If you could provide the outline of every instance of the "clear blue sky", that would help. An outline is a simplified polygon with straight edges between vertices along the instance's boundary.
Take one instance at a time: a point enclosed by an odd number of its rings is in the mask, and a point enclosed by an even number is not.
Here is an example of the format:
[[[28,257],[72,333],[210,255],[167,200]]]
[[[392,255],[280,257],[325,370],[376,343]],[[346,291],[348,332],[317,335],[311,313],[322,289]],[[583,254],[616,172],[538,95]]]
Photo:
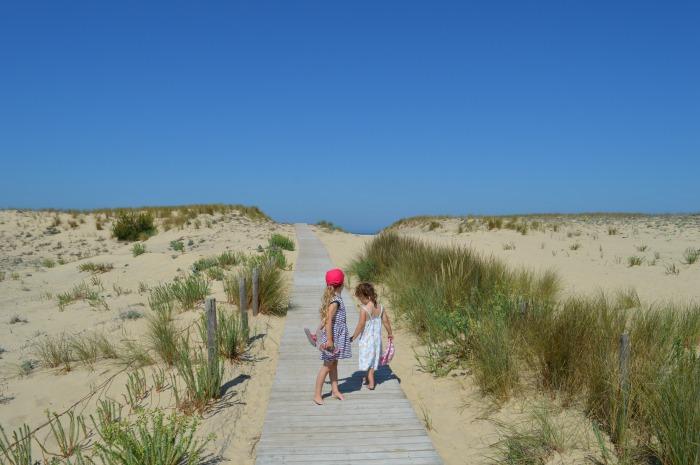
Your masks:
[[[0,207],[88,207],[215,202],[256,204],[280,221],[331,220],[356,231],[369,231],[408,215],[569,211],[696,211],[700,209],[700,2],[627,1],[473,2],[352,1],[134,2],[7,0],[0,4]]]

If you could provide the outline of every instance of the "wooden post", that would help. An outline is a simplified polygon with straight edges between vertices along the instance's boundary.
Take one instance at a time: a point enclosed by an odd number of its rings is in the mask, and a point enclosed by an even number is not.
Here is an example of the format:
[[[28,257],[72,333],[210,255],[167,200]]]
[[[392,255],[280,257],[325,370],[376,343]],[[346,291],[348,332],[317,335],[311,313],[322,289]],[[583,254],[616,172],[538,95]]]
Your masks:
[[[626,332],[620,336],[619,345],[619,379],[622,401],[622,408],[619,414],[617,429],[617,440],[623,440],[626,430],[627,410],[629,394],[629,368],[630,346],[629,336]]]
[[[253,280],[252,285],[252,312],[253,316],[257,316],[259,309],[259,270],[256,266],[253,271],[252,280]]]
[[[218,342],[217,339],[217,322],[216,303],[216,299],[210,297],[205,300],[205,310],[207,318],[207,336],[208,358],[210,366],[215,366],[217,359]]]
[[[528,301],[523,299],[523,300],[520,301],[519,308],[521,317],[525,317],[527,313],[529,305]]]
[[[626,403],[627,394],[629,389],[629,368],[630,346],[629,336],[627,333],[623,333],[620,337],[619,356],[620,385],[623,393],[623,401]]]
[[[246,287],[245,278],[241,277],[239,280],[239,309],[241,314],[241,318],[247,320],[247,308]]]

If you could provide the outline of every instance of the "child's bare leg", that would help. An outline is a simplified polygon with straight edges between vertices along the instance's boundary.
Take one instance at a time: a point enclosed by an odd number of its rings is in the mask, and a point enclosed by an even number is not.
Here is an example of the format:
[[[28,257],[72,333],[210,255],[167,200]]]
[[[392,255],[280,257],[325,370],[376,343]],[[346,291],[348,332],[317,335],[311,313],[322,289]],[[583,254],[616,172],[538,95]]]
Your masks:
[[[319,371],[317,376],[315,385],[314,402],[320,405],[323,404],[322,393],[322,388],[326,378],[330,372],[330,362],[324,362]]]
[[[338,385],[338,370],[337,366],[338,362],[336,359],[331,367],[330,371],[331,389],[332,395],[340,400],[344,400],[344,396],[340,393]]]
[[[370,368],[368,371],[367,377],[368,381],[368,386],[371,390],[372,389],[375,387],[375,381],[374,372],[375,372],[374,368]]]

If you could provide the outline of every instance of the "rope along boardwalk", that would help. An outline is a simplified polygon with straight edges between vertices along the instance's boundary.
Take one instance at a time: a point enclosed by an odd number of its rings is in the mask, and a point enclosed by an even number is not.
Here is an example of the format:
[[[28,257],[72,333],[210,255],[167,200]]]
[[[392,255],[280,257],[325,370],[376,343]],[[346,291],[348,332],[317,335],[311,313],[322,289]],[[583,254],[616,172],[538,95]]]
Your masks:
[[[339,383],[346,400],[342,402],[330,397],[325,397],[325,406],[316,406],[312,401],[314,380],[321,363],[318,352],[309,345],[303,332],[303,327],[315,328],[319,322],[318,308],[323,290],[324,274],[332,265],[324,247],[307,225],[296,225],[299,254],[295,268],[292,307],[288,313],[280,347],[279,360],[261,438],[257,447],[256,465],[289,464],[304,464],[325,465],[356,464],[361,460],[373,460],[379,464],[443,464],[424,428],[404,394],[398,381],[388,368],[380,369],[376,377],[378,385],[375,391],[370,391],[361,385],[362,375],[357,369],[357,345],[353,345],[353,358],[339,362]],[[355,328],[358,316],[354,302],[348,292],[344,291],[350,333]],[[325,388],[326,396],[330,389],[328,383]]]

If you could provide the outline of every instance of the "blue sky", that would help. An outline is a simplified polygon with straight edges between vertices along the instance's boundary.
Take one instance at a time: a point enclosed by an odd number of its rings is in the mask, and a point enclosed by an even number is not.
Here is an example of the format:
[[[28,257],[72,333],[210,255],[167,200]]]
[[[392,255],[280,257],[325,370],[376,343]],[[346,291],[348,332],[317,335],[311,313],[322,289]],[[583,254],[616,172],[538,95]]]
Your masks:
[[[112,206],[216,202],[256,204],[279,221],[331,220],[355,231],[371,231],[404,216],[422,214],[611,211],[675,212],[700,210],[700,2],[523,1],[461,2],[296,2],[34,2],[30,0],[0,3],[0,206],[86,208]]]

